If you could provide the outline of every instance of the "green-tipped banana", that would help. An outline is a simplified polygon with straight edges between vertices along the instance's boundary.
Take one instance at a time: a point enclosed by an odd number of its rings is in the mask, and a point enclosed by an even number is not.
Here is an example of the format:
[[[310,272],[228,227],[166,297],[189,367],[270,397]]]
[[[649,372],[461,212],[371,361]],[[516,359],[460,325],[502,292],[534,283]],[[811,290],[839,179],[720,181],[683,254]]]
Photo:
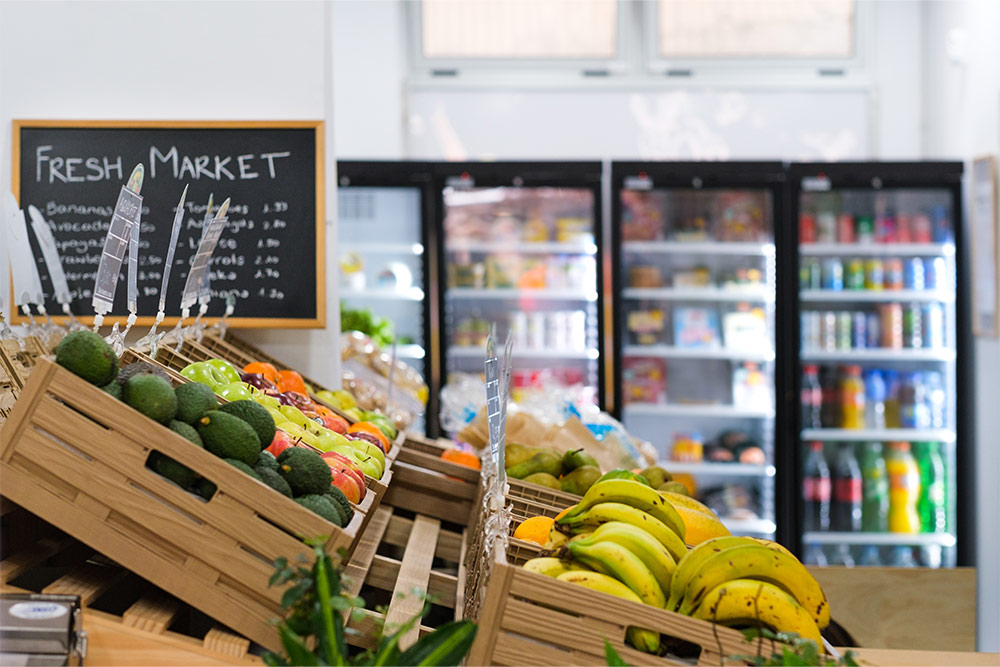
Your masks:
[[[659,608],[664,608],[666,598],[655,576],[639,557],[626,548],[614,542],[599,542],[591,544],[571,540],[566,547],[576,560],[597,571],[616,578],[635,592],[644,603]]]
[[[562,574],[556,577],[561,581],[583,586],[599,592],[616,596],[623,599],[638,603],[643,602],[630,588],[614,578],[601,573],[581,570]],[[650,653],[655,653],[659,651],[660,641],[659,633],[634,627],[629,627],[626,633],[626,637],[630,643],[640,650]]]
[[[556,577],[567,572],[582,570],[582,567],[567,560],[560,559],[555,557],[537,557],[529,560],[522,565],[523,569],[550,577]]]
[[[589,545],[604,541],[613,542],[629,550],[643,562],[657,580],[665,596],[669,594],[671,577],[676,565],[674,560],[664,546],[647,532],[633,525],[622,522],[609,522],[602,525],[587,537],[574,540],[576,544]]]
[[[822,641],[818,627],[808,612],[789,594],[777,587],[766,582],[746,579],[735,579],[713,588],[705,597],[692,616],[699,619],[731,625],[767,625],[779,632],[796,633],[801,637],[815,641],[821,647]]]
[[[630,524],[650,534],[665,547],[675,561],[678,562],[686,556],[688,549],[681,538],[665,524],[648,513],[624,503],[603,502],[582,513],[567,520],[564,525],[577,534],[610,522],[622,522]]]
[[[686,585],[679,612],[688,615],[698,606],[709,592],[727,581],[738,579],[751,579],[763,581],[779,587],[794,597],[809,614],[820,628],[825,628],[829,623],[829,605],[818,582],[795,557],[758,544],[731,548],[716,554],[705,560],[699,569]]]
[[[671,589],[666,608],[673,611],[680,605],[687,584],[700,568],[702,563],[707,559],[724,550],[737,547],[752,545],[763,545],[769,548],[788,553],[782,546],[772,542],[761,541],[754,538],[739,536],[725,536],[711,539],[704,542],[691,549],[684,558],[679,561],[671,582]]]
[[[595,484],[586,492],[581,501],[561,518],[559,522],[565,522],[601,503],[613,502],[626,504],[646,512],[666,525],[683,540],[685,533],[685,525],[683,520],[671,504],[652,488],[639,482],[627,479],[610,479]]]

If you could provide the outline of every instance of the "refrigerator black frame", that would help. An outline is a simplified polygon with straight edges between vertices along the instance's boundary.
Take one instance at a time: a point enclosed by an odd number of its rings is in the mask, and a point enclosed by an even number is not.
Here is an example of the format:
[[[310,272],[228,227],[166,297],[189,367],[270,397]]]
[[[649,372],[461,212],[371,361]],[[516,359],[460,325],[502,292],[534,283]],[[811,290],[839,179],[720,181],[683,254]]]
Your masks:
[[[829,180],[831,189],[844,188],[882,189],[889,188],[914,189],[932,188],[945,189],[951,192],[956,275],[955,295],[956,331],[956,487],[954,491],[956,504],[957,566],[975,566],[975,434],[972,384],[974,377],[970,305],[970,281],[966,222],[963,207],[963,163],[955,161],[871,162],[817,163],[791,163],[788,167],[788,220],[784,227],[785,245],[792,248],[785,260],[791,265],[785,271],[791,288],[786,291],[785,312],[795,314],[787,328],[793,350],[793,362],[790,370],[792,418],[789,423],[793,430],[788,441],[793,444],[786,470],[794,473],[793,486],[785,504],[793,513],[786,520],[793,529],[791,535],[785,530],[780,541],[798,554],[802,553],[802,530],[801,475],[803,456],[801,439],[801,412],[797,401],[801,380],[799,300],[798,296],[799,244],[799,204],[803,178],[823,177]]]
[[[447,380],[446,350],[448,343],[446,334],[445,295],[447,284],[444,223],[446,212],[443,198],[444,190],[454,178],[467,180],[470,187],[559,187],[590,190],[593,195],[593,220],[594,242],[597,248],[596,255],[598,350],[598,404],[603,410],[605,406],[605,373],[604,306],[605,292],[603,284],[602,265],[604,255],[602,182],[604,173],[601,161],[500,161],[496,162],[441,162],[433,164],[435,200],[437,257],[440,258],[438,282],[438,321],[440,345],[438,352],[440,358],[442,381]]]
[[[425,430],[428,437],[437,437],[439,433],[439,398],[441,383],[441,361],[437,354],[435,340],[438,319],[437,312],[440,302],[436,300],[437,288],[436,257],[431,257],[437,247],[435,216],[435,199],[433,190],[432,163],[424,161],[364,161],[345,160],[337,162],[337,183],[343,187],[410,187],[419,189],[421,200],[420,211],[421,239],[424,249],[421,259],[423,275],[422,286],[425,297],[422,304],[423,316],[424,379],[428,386],[429,392],[425,416]]]

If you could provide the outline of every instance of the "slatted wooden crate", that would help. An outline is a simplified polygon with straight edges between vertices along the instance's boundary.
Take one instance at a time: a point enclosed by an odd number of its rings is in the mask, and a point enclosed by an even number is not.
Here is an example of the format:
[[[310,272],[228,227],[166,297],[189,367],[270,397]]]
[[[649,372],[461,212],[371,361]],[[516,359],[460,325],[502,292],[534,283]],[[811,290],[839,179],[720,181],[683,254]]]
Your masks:
[[[0,563],[0,595],[11,593],[77,594],[81,599],[83,628],[88,638],[86,663],[104,665],[262,665],[261,659],[249,653],[250,641],[124,569],[85,545],[5,500],[0,527],[4,534],[4,548]]]
[[[329,536],[324,546],[334,556],[341,547],[351,549],[365,517],[360,511],[344,530],[338,527],[246,475],[51,362],[42,359],[38,364],[0,435],[0,469],[5,493],[10,499],[174,595],[267,647],[277,648],[277,635],[269,622],[280,615],[280,590],[267,587],[274,559],[309,552],[302,539]],[[144,466],[153,450],[170,457],[217,484],[217,492],[208,502],[184,490]]]
[[[417,637],[448,621],[461,619],[464,602],[464,570],[462,564],[465,554],[466,532],[451,529],[438,519],[382,505],[369,525],[346,570],[351,595],[361,594],[366,602],[364,616],[360,621],[352,621],[350,627],[362,632],[362,636],[352,635],[348,638],[353,644],[365,648],[371,647],[373,632],[382,616],[374,609],[379,605],[388,606],[384,621],[389,624],[399,624],[419,613],[424,602],[414,594],[414,590],[426,592],[433,604],[431,612],[423,619],[420,625],[400,640],[404,647],[416,641]]]
[[[151,357],[145,352],[132,348],[125,350],[119,360],[121,368],[131,363],[142,362],[151,364],[161,369],[171,377],[175,384],[189,381],[180,374],[178,369],[172,368],[157,360]]]
[[[477,470],[442,459],[443,447],[434,441],[408,434],[393,464],[393,482],[383,501],[388,504],[462,525],[468,525],[478,509],[474,504],[478,494],[480,474]]]
[[[16,397],[23,388],[33,368],[40,357],[47,355],[48,351],[40,339],[35,336],[26,336],[20,342],[14,339],[0,339],[0,385],[7,389]]]

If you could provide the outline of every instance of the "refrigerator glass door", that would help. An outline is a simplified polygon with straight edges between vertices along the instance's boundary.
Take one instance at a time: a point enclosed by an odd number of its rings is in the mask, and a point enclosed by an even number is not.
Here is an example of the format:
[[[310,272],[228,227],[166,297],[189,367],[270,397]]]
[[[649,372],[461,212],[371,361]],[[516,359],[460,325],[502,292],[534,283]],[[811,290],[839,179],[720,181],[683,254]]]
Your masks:
[[[774,497],[775,353],[775,257],[772,190],[761,188],[656,188],[648,190],[621,189],[620,306],[622,402],[623,423],[630,433],[655,445],[661,465],[719,514],[733,533],[773,537],[775,529]]]
[[[944,188],[834,188],[824,191],[802,191],[799,201],[799,275],[801,383],[800,410],[805,521],[802,543],[807,564],[951,567],[955,564],[956,374],[955,249],[951,190]]]
[[[577,404],[598,403],[598,345],[596,213],[593,191],[585,188],[525,187],[447,187],[443,190],[445,295],[444,304],[445,367],[448,384],[456,382],[462,376],[482,377],[487,337],[492,323],[497,323],[500,346],[509,329],[513,339],[513,369],[510,382],[512,400],[519,402],[545,402],[559,409],[567,399]]]

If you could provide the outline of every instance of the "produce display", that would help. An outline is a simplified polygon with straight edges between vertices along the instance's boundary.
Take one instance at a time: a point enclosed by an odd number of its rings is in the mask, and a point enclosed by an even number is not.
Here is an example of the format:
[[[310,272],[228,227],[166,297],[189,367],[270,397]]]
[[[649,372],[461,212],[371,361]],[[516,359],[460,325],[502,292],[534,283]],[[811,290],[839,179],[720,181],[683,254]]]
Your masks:
[[[766,627],[822,643],[819,631],[830,623],[830,613],[823,590],[803,565],[781,545],[764,539],[731,536],[710,508],[681,493],[654,489],[646,475],[617,469],[604,475],[586,491],[579,503],[563,511],[556,519],[530,518],[517,527],[513,536],[542,543],[545,526],[550,528],[541,556],[525,562],[524,569],[608,594],[701,619],[736,627]],[[660,634],[640,627],[629,627],[626,640],[640,650],[656,654],[662,650]],[[663,486],[662,469],[647,469],[647,473]]]
[[[341,341],[342,373],[343,387],[359,409],[370,411],[381,409],[398,429],[406,429],[423,413],[428,399],[429,390],[420,373],[402,361],[395,360],[369,337],[357,331],[342,333]],[[388,382],[391,374],[393,384],[391,404],[387,405],[388,393]]]

